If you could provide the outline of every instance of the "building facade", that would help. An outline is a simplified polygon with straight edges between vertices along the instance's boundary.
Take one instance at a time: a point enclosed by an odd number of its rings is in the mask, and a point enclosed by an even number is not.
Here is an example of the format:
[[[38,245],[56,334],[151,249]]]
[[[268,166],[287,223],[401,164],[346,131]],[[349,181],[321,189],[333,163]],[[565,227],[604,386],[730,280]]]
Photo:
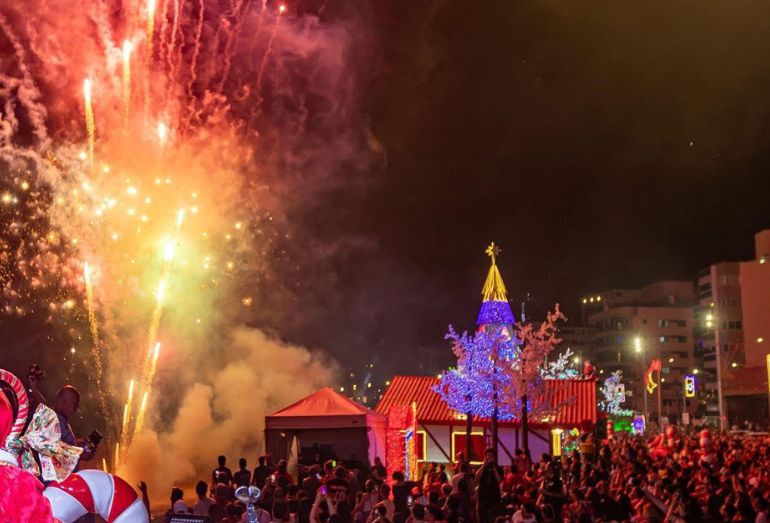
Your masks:
[[[695,400],[685,397],[685,377],[693,374],[695,369],[693,329],[694,323],[693,307],[695,300],[692,281],[661,281],[639,289],[618,289],[595,294],[590,298],[583,299],[583,312],[587,324],[595,329],[595,346],[583,355],[597,367],[600,376],[621,370],[627,395],[624,407],[646,414],[649,420],[657,420],[661,415],[673,422],[681,421],[683,412],[694,416],[696,407]],[[646,392],[645,374],[653,359],[661,360],[660,380],[652,394]]]
[[[755,258],[750,260],[737,262],[718,262],[699,272],[697,279],[698,302],[695,310],[696,330],[696,361],[704,370],[701,383],[702,397],[700,408],[708,415],[719,417],[719,392],[718,377],[721,377],[724,414],[729,425],[752,421],[767,426],[768,412],[768,392],[767,369],[770,350],[770,229],[755,234]]]

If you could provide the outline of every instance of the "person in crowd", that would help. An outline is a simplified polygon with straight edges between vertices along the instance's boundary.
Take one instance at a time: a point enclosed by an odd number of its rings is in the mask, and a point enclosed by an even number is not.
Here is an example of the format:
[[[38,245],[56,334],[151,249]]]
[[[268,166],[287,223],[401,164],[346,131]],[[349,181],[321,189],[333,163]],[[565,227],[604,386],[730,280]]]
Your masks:
[[[263,489],[267,480],[267,478],[273,474],[274,470],[270,462],[270,455],[265,455],[258,458],[258,466],[254,468],[251,484],[261,489]]]
[[[209,488],[205,481],[198,481],[195,488],[196,494],[198,497],[198,502],[193,507],[193,514],[199,516],[208,516],[210,507],[215,504],[215,501],[207,496]]]
[[[552,507],[556,521],[562,521],[562,508],[567,501],[567,492],[561,477],[561,465],[560,461],[552,461],[545,465],[545,473],[541,492],[543,496],[544,503]]]
[[[490,523],[494,522],[496,517],[499,513],[500,509],[501,492],[500,487],[503,477],[502,469],[497,464],[495,454],[495,450],[490,448],[485,451],[485,458],[483,463],[476,473],[476,478],[478,485],[478,523]]]
[[[289,485],[294,483],[294,479],[288,471],[288,462],[284,459],[280,460],[274,473],[275,483],[279,486],[285,489]]]
[[[226,466],[226,456],[220,455],[218,458],[218,467],[212,471],[212,488],[218,484],[223,483],[221,484],[229,485],[231,484],[233,477],[231,470]]]
[[[287,503],[282,500],[277,500],[273,505],[271,523],[287,523],[289,520],[289,507]]]
[[[233,482],[235,487],[246,486],[250,485],[251,477],[251,472],[247,468],[247,460],[243,457],[239,459],[239,470],[233,474]]]
[[[409,498],[411,494],[411,490],[413,485],[411,482],[407,482],[404,475],[401,471],[397,471],[392,474],[392,479],[393,483],[391,488],[392,492],[395,512],[394,515],[394,520],[395,522],[398,518],[399,513],[404,519],[408,516],[409,510]]]
[[[310,469],[308,474],[302,481],[302,489],[308,496],[315,497],[316,493],[322,482],[322,477],[320,473],[320,467],[317,465],[313,465]]]
[[[372,467],[373,474],[376,473],[376,476],[382,479],[386,478],[386,470],[379,456],[375,456],[374,463]]]
[[[325,485],[318,489],[309,517],[310,523],[333,523],[333,520],[336,515],[336,507],[331,497],[328,495],[326,486]]]
[[[357,521],[366,521],[374,508],[382,499],[380,496],[379,488],[377,482],[369,478],[365,484],[364,492],[361,494],[354,509],[354,519]]]
[[[184,498],[184,493],[182,489],[174,486],[171,490],[170,499],[171,507],[168,512],[170,514],[191,514],[191,510],[189,506],[185,503]]]
[[[537,512],[534,504],[530,502],[521,504],[519,509],[512,515],[511,523],[537,523],[536,512]]]
[[[395,505],[391,497],[391,490],[390,486],[386,483],[382,483],[379,488],[379,492],[380,502],[376,505],[381,505],[385,507],[385,518],[389,521],[393,521],[394,516],[395,512]]]
[[[409,523],[424,523],[425,519],[426,510],[424,505],[419,503],[414,503],[411,508],[411,514],[407,521]]]
[[[464,481],[472,481],[472,477],[471,468],[468,463],[460,463],[457,469],[457,473],[451,478],[451,482],[452,492],[455,493],[459,492],[460,488],[460,483]]]
[[[333,477],[325,482],[325,486],[329,497],[334,504],[344,501],[348,502],[352,499],[350,485],[347,476],[347,470],[341,465],[335,469]]]
[[[374,508],[371,513],[369,520],[368,519],[369,523],[391,523],[392,520],[387,517],[387,507],[382,503],[378,503]]]

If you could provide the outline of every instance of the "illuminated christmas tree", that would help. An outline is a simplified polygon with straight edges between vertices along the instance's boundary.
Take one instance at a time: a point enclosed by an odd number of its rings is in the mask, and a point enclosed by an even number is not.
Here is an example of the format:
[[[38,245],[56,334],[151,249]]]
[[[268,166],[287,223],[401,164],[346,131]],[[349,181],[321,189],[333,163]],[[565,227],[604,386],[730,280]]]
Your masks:
[[[471,434],[473,416],[492,418],[493,447],[497,448],[497,420],[509,420],[515,417],[514,409],[502,397],[502,392],[511,388],[511,374],[506,370],[517,362],[520,351],[511,333],[515,321],[506,296],[506,289],[495,260],[500,251],[493,242],[485,251],[492,261],[482,292],[483,301],[477,320],[478,331],[472,336],[466,332],[460,335],[450,326],[446,338],[452,341],[453,351],[457,359],[457,366],[443,373],[439,384],[435,389],[442,397],[449,407],[467,415],[467,434]],[[466,440],[466,454],[470,454],[470,436]]]
[[[529,416],[544,417],[564,406],[554,404],[555,387],[547,387],[546,379],[574,374],[566,371],[566,357],[561,357],[549,367],[545,364],[547,355],[562,341],[557,335],[556,321],[565,319],[557,304],[554,313],[549,312],[545,321],[536,328],[531,324],[516,324],[507,299],[507,292],[495,260],[500,251],[493,242],[486,251],[492,262],[482,291],[483,301],[477,320],[478,331],[473,335],[458,334],[450,327],[446,338],[452,341],[453,351],[457,359],[457,366],[443,373],[440,382],[435,388],[449,407],[467,415],[467,434],[471,433],[473,416],[491,418],[493,445],[497,450],[499,420],[521,419],[524,439],[524,450],[528,453],[527,433]],[[470,453],[470,438],[467,438],[466,453]]]

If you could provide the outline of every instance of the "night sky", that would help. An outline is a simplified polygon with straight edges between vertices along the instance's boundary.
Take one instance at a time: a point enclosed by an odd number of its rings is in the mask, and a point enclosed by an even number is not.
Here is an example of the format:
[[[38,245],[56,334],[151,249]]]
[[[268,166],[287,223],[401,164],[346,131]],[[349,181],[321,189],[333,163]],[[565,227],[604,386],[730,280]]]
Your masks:
[[[365,107],[374,133],[388,154],[385,172],[373,175],[368,185],[350,191],[329,229],[367,237],[373,245],[340,272],[355,281],[350,287],[336,289],[343,294],[334,332],[305,339],[341,352],[387,346],[403,358],[377,351],[400,372],[408,372],[413,347],[434,346],[441,352],[442,336],[448,322],[465,329],[473,325],[488,261],[482,251],[492,239],[504,249],[499,263],[514,302],[528,292],[543,304],[559,300],[577,318],[577,298],[584,292],[641,285],[663,278],[693,279],[697,270],[715,261],[752,257],[754,232],[770,225],[770,179],[768,172],[770,129],[770,4],[757,1],[580,2],[507,0],[484,2],[374,2],[371,34],[380,57],[365,88]]]
[[[459,329],[473,328],[488,262],[483,249],[493,240],[503,248],[499,264],[514,304],[528,296],[542,307],[560,301],[567,315],[578,319],[578,296],[614,287],[634,287],[665,278],[694,279],[696,271],[714,261],[751,258],[754,233],[770,225],[770,60],[770,3],[758,0],[672,0],[653,2],[530,0],[329,2],[321,19],[348,22],[360,32],[360,44],[348,58],[359,86],[361,114],[388,161],[317,194],[313,202],[286,211],[296,235],[293,273],[244,321],[291,342],[322,350],[352,370],[374,360],[381,380],[395,373],[431,372],[448,363],[452,353],[442,338],[450,322]],[[20,356],[44,334],[27,320],[4,319],[0,341]],[[15,369],[28,362],[14,361]]]

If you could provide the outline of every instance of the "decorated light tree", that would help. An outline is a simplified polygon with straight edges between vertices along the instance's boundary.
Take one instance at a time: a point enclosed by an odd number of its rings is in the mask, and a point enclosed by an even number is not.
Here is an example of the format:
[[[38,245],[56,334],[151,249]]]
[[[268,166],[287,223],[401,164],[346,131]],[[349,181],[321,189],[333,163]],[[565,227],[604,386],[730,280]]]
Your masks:
[[[446,338],[452,341],[453,351],[457,359],[457,366],[443,373],[440,382],[435,389],[452,410],[464,413],[467,419],[466,446],[466,456],[470,459],[472,422],[473,416],[492,418],[493,447],[497,450],[498,440],[498,420],[514,419],[514,412],[502,396],[504,391],[510,388],[511,373],[507,371],[519,357],[520,351],[511,334],[515,320],[507,300],[505,286],[496,263],[496,256],[501,252],[493,242],[486,251],[492,262],[482,291],[483,301],[477,321],[477,332],[473,335],[456,333],[451,326]]]
[[[574,379],[579,378],[581,374],[579,370],[571,366],[570,359],[574,354],[570,348],[567,348],[565,352],[560,353],[555,361],[549,361],[543,370],[543,377],[551,379]],[[580,361],[577,359],[576,363]]]
[[[621,410],[620,406],[625,400],[625,388],[622,383],[622,371],[618,370],[609,375],[605,380],[601,390],[604,399],[600,401],[599,405],[601,409],[608,414],[618,414]]]
[[[493,446],[497,452],[498,442],[498,421],[520,419],[522,424],[523,444],[528,457],[528,421],[530,414],[542,418],[560,409],[565,403],[555,404],[555,387],[548,387],[546,381],[550,378],[564,378],[574,374],[567,369],[569,352],[551,365],[546,365],[547,355],[562,341],[557,335],[557,321],[566,319],[556,304],[554,313],[549,312],[545,321],[537,327],[531,324],[516,324],[508,302],[506,289],[496,263],[499,248],[493,242],[486,251],[492,262],[482,291],[483,301],[477,321],[477,332],[472,336],[465,333],[459,335],[450,327],[447,339],[451,339],[458,366],[443,373],[440,382],[435,388],[450,408],[466,414],[468,426],[467,434],[471,433],[473,416],[491,418]],[[470,437],[466,437],[466,453],[470,455]]]
[[[470,439],[473,415],[492,419],[493,447],[497,447],[497,421],[514,419],[514,412],[502,396],[504,391],[510,386],[510,374],[503,368],[511,365],[518,355],[518,348],[509,335],[501,329],[479,329],[473,336],[466,333],[459,335],[451,327],[446,339],[452,340],[453,349],[458,362],[456,367],[444,372],[436,390],[453,410],[466,414],[467,429],[466,438],[466,455],[470,457]]]
[[[557,334],[557,321],[566,320],[557,303],[554,312],[548,312],[546,320],[536,327],[532,324],[519,324],[515,326],[513,335],[520,349],[517,360],[511,365],[504,368],[507,375],[505,380],[506,386],[504,396],[508,408],[517,413],[521,421],[523,445],[525,454],[530,457],[528,441],[528,421],[531,414],[539,418],[550,415],[564,406],[565,402],[557,404],[555,400],[556,388],[547,386],[548,373],[545,362],[548,355],[561,341]]]

